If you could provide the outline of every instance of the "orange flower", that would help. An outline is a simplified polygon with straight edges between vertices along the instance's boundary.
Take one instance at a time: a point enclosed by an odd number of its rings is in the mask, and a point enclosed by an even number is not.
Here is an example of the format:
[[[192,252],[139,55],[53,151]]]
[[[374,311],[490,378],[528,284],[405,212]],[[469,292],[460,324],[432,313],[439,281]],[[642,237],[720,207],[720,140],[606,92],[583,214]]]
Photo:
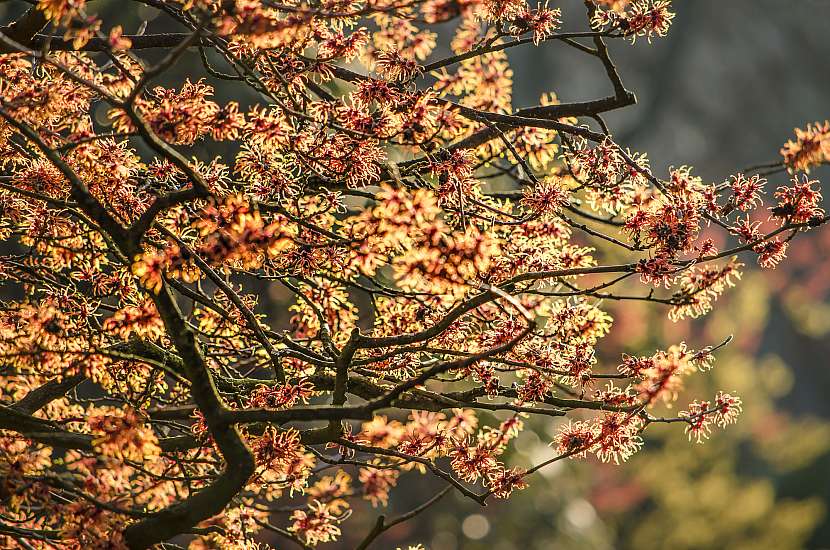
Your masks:
[[[164,325],[156,310],[154,303],[150,300],[146,300],[140,306],[128,306],[118,310],[110,318],[105,320],[103,324],[104,330],[116,334],[126,341],[133,334],[141,338],[147,338],[153,340],[160,338],[164,331]]]
[[[166,257],[163,253],[153,252],[146,252],[135,257],[131,268],[132,274],[138,277],[142,286],[158,295],[164,282],[163,278],[166,261]]]

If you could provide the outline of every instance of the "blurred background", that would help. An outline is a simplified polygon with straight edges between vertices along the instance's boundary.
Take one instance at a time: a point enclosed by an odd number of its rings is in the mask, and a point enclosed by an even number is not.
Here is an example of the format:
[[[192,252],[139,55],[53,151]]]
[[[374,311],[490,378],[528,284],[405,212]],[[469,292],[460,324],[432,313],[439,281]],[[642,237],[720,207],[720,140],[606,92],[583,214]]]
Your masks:
[[[623,466],[601,465],[592,460],[557,462],[530,479],[530,487],[507,501],[495,501],[483,509],[452,493],[428,513],[385,533],[373,546],[381,550],[421,542],[430,550],[655,549],[830,549],[830,227],[794,241],[786,261],[775,271],[760,271],[750,257],[742,284],[726,293],[710,315],[693,322],[672,323],[655,304],[606,304],[616,323],[602,344],[600,364],[616,365],[621,353],[646,354],[682,339],[697,350],[735,334],[733,343],[718,353],[714,371],[692,377],[673,414],[691,400],[709,398],[719,389],[734,391],[743,398],[744,413],[738,425],[715,431],[704,445],[689,444],[681,426],[653,426],[646,434],[646,447]],[[797,126],[830,118],[830,0],[680,0],[673,3],[677,15],[667,38],[610,45],[625,85],[637,94],[638,105],[606,116],[618,143],[649,155],[654,173],[665,177],[669,165],[691,165],[706,181],[721,182],[745,166],[779,160],[778,151]],[[514,107],[535,105],[543,91],[555,91],[563,102],[608,96],[612,91],[598,62],[556,42],[509,50],[515,76]],[[509,463],[528,467],[552,455],[548,444],[556,430],[548,421],[534,420],[519,438]],[[152,9],[115,0],[90,2],[91,8],[120,22],[129,34],[144,20],[150,20],[148,32],[170,31]],[[386,513],[393,516],[419,505],[442,487],[435,479],[404,475]],[[380,511],[366,506],[344,525],[342,541],[327,548],[355,548]],[[565,31],[586,29],[583,6],[578,0],[552,0],[549,7],[562,7]],[[286,313],[286,295],[264,293],[262,303],[273,314]],[[167,80],[178,83],[199,64],[195,55],[174,68]],[[6,21],[25,7],[23,2],[0,3],[0,19]],[[786,182],[786,174],[771,176],[768,191]],[[228,100],[232,90],[218,81],[217,97]],[[830,182],[826,167],[813,174]],[[277,548],[289,543],[274,539]]]

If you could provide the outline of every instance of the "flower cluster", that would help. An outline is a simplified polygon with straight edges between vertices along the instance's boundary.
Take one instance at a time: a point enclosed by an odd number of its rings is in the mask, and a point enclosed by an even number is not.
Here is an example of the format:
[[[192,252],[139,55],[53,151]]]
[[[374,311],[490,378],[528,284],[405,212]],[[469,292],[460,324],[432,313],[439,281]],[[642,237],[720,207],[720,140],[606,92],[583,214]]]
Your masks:
[[[823,123],[808,124],[805,129],[795,128],[795,140],[788,140],[781,150],[781,155],[786,166],[792,170],[809,172],[809,169],[828,161],[830,157],[830,120]]]
[[[323,503],[316,501],[309,505],[307,509],[294,511],[291,516],[292,524],[289,528],[291,532],[301,536],[306,545],[315,546],[321,542],[328,542],[336,539],[341,533],[340,528],[337,526],[338,520],[337,516],[333,515],[330,507]]]
[[[259,482],[275,486],[279,488],[288,487],[291,491],[304,489],[308,478],[315,463],[313,456],[306,453],[300,441],[300,434],[296,429],[280,430],[270,427],[252,443],[252,451],[258,467],[257,476]]]
[[[153,340],[160,338],[164,330],[164,326],[152,301],[148,300],[138,306],[128,306],[119,310],[102,324],[105,331],[114,333],[126,340],[132,335]]]
[[[646,37],[649,43],[653,36],[663,37],[667,34],[675,14],[671,10],[671,0],[634,0],[630,2],[614,2],[610,4],[604,0],[596,3],[603,5],[607,9],[597,9],[591,21],[596,28],[610,27],[621,32],[625,36],[630,37],[633,43],[640,36]]]
[[[695,401],[689,404],[688,410],[679,412],[679,417],[684,419],[687,423],[685,431],[690,440],[694,439],[697,443],[701,443],[710,436],[712,423],[721,428],[736,422],[742,410],[742,403],[739,397],[723,392],[718,392],[713,402],[707,401]]]
[[[602,462],[612,462],[618,464],[627,460],[641,448],[643,441],[639,434],[642,429],[642,422],[636,415],[629,413],[614,412],[607,413],[591,422],[578,421],[569,423],[561,427],[552,444],[556,446],[557,451],[563,456],[567,456],[571,458],[580,458],[585,457],[587,453],[594,453]]]
[[[96,436],[92,443],[101,454],[127,460],[142,461],[159,454],[158,440],[150,427],[146,426],[144,421],[136,410],[129,409],[116,411],[90,411],[87,417],[87,425]]]

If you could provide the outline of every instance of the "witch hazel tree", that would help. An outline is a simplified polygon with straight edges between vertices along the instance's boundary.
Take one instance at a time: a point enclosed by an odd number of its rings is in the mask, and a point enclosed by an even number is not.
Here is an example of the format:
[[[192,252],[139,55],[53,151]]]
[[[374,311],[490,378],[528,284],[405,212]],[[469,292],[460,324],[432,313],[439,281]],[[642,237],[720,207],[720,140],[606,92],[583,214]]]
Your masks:
[[[98,17],[83,0],[19,1],[21,16],[0,29],[0,274],[6,299],[0,309],[0,472],[0,541],[8,548],[148,548],[184,534],[191,548],[266,548],[261,538],[270,532],[307,548],[337,540],[353,511],[387,507],[402,476],[435,475],[446,487],[399,518],[380,516],[357,547],[366,548],[388,529],[421,513],[453,490],[480,504],[517,495],[543,466],[570,457],[621,463],[642,447],[645,428],[657,423],[679,423],[695,442],[736,421],[743,403],[728,387],[672,417],[657,417],[652,408],[679,400],[685,377],[710,370],[721,341],[696,350],[675,342],[651,355],[601,365],[595,350],[614,324],[601,305],[609,301],[651,301],[675,320],[705,315],[739,278],[745,260],[774,269],[794,237],[826,222],[819,188],[808,172],[830,158],[830,124],[810,124],[782,148],[780,161],[706,182],[685,165],[657,175],[645,155],[616,142],[603,114],[635,104],[608,52],[608,42],[651,42],[669,33],[673,14],[667,0],[591,0],[578,7],[582,28],[562,29],[560,10],[519,0],[210,1],[139,0],[125,4],[159,12],[146,31],[128,35],[119,21]],[[613,95],[565,103],[545,92],[536,106],[513,108],[508,50],[526,47],[575,50],[606,73]],[[531,416],[560,425],[548,459],[526,470],[509,463],[506,452]],[[291,301],[262,304],[267,288],[280,289]],[[439,49],[437,28],[452,22],[455,32]]]

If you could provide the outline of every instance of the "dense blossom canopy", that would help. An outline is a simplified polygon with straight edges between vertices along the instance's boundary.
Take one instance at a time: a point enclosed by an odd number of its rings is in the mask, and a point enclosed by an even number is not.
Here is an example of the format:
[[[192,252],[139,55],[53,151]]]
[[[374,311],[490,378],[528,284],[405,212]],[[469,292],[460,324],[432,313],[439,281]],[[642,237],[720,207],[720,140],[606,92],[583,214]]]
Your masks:
[[[379,519],[359,547],[364,549],[387,529],[423,511],[452,490],[481,504],[526,488],[539,468],[569,457],[620,463],[642,448],[644,429],[656,423],[679,423],[697,443],[737,420],[743,402],[730,388],[692,402],[674,417],[657,416],[652,408],[678,401],[686,377],[711,369],[720,342],[698,350],[676,341],[648,356],[622,356],[616,364],[600,364],[595,350],[614,323],[603,301],[651,301],[675,320],[704,315],[741,276],[741,254],[774,269],[797,234],[827,222],[810,169],[830,159],[830,122],[810,124],[781,148],[781,161],[705,182],[687,165],[652,173],[647,156],[615,142],[602,114],[635,103],[609,55],[607,41],[655,41],[669,32],[674,15],[667,0],[588,0],[578,11],[583,28],[563,31],[561,10],[520,0],[229,0],[140,0],[181,32],[126,34],[117,21],[101,20],[83,0],[41,0],[0,30],[0,273],[6,298],[0,312],[0,544],[20,548],[147,548],[186,534],[190,548],[264,548],[260,534],[269,531],[308,548],[337,539],[359,499],[385,508],[401,476],[432,475],[447,487],[403,517]],[[612,96],[563,103],[548,91],[535,107],[513,108],[507,50],[522,47],[574,48],[607,74]],[[526,470],[511,464],[506,452],[532,414],[559,426],[547,459]],[[170,88],[156,84],[191,51],[201,60]],[[292,296],[283,317],[261,305],[268,288]],[[452,21],[451,56],[440,57],[438,26]],[[216,83],[237,91],[236,102],[214,98]]]

